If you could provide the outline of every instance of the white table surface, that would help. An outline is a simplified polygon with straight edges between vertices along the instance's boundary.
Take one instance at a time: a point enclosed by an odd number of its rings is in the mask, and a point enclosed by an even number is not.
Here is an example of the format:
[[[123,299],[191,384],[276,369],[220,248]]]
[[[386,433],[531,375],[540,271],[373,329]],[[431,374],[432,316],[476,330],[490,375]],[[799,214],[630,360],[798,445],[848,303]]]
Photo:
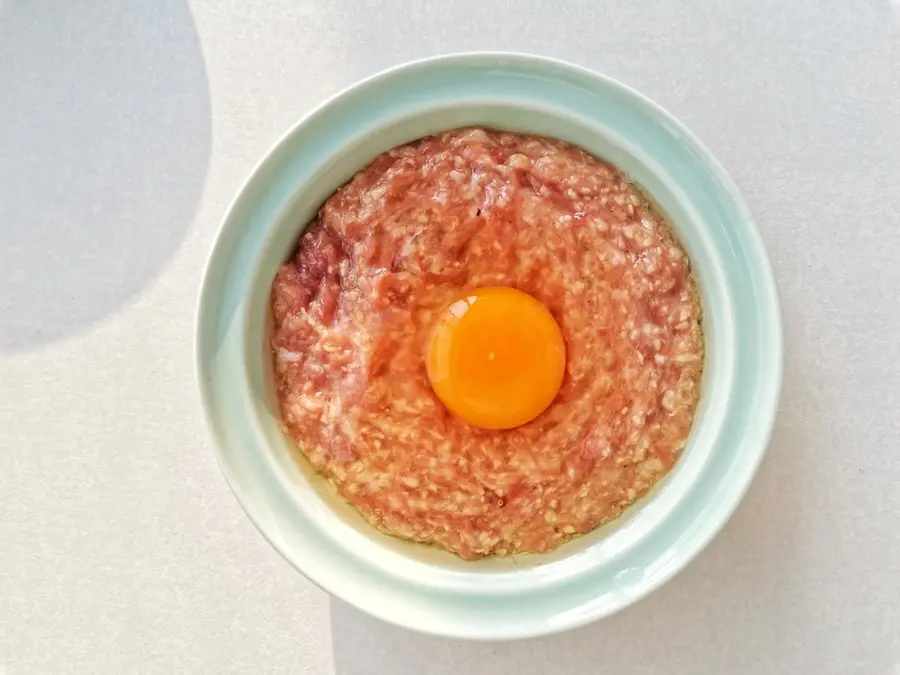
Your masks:
[[[363,0],[129,0],[0,0],[0,674],[11,675],[174,673],[310,673],[330,675],[526,674],[779,674],[900,675],[900,5],[896,0],[633,0],[629,1],[459,0],[433,4]],[[518,643],[473,644],[426,637],[380,623],[327,596],[291,568],[265,543],[237,505],[218,470],[201,415],[193,378],[192,343],[194,308],[202,266],[224,210],[256,161],[293,122],[328,96],[365,75],[415,57],[482,47],[534,51],[584,64],[629,83],[662,104],[698,133],[732,173],[757,216],[780,285],[787,331],[787,362],[783,402],[770,452],[745,502],[719,537],[686,571],[648,599],[608,620],[568,634]]]

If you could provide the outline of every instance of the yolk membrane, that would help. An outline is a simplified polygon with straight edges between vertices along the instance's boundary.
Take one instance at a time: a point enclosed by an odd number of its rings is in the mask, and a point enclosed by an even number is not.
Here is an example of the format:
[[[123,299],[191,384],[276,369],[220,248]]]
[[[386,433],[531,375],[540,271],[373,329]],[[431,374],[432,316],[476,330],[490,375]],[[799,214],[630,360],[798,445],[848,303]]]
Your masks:
[[[533,297],[513,287],[482,287],[465,294],[447,306],[433,328],[427,354],[427,372],[433,388],[438,397],[451,412],[473,425],[489,429],[510,429],[533,420],[549,406],[559,391],[565,372],[565,344],[560,328],[549,311]]]

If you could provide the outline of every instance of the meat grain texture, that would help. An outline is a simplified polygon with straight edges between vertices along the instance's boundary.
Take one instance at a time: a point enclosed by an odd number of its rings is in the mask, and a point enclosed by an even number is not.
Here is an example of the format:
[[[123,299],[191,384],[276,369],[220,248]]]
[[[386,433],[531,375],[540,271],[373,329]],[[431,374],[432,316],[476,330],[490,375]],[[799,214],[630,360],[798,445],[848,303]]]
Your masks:
[[[700,306],[687,258],[665,221],[617,169],[568,144],[544,138],[466,128],[430,137],[382,154],[330,198],[301,238],[295,256],[281,267],[273,284],[274,362],[284,427],[318,472],[376,528],[393,536],[440,546],[466,559],[548,550],[615,517],[670,470],[685,445],[697,401],[703,358]],[[515,287],[541,300],[559,322],[566,342],[568,367],[556,401],[533,422],[508,431],[481,430],[449,414],[432,391],[423,359],[437,313],[466,290],[495,285]]]

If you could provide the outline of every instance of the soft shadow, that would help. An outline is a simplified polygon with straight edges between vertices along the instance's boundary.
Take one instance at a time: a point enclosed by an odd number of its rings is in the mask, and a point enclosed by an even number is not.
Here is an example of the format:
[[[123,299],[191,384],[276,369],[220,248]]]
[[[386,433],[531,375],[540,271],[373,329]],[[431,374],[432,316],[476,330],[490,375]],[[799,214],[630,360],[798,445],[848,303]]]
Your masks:
[[[335,675],[374,675],[404,672],[440,674],[492,675],[503,672],[542,672],[559,674],[608,673],[695,675],[702,664],[703,672],[752,673],[774,671],[783,661],[787,641],[803,641],[796,607],[792,607],[789,590],[803,573],[801,560],[805,537],[800,524],[803,511],[796,478],[803,475],[804,456],[814,440],[805,437],[803,419],[816,398],[789,362],[782,408],[767,459],[737,514],[708,549],[681,574],[647,599],[611,618],[572,632],[547,638],[510,643],[480,644],[427,637],[382,623],[333,598],[331,610]],[[803,489],[816,491],[816,486],[808,482]]]
[[[0,211],[0,352],[23,350],[65,337],[107,316],[147,286],[173,254],[188,229],[205,179],[210,151],[210,101],[205,66],[192,16],[185,0],[56,2],[48,4],[14,0],[0,5],[0,183],[3,193]]]

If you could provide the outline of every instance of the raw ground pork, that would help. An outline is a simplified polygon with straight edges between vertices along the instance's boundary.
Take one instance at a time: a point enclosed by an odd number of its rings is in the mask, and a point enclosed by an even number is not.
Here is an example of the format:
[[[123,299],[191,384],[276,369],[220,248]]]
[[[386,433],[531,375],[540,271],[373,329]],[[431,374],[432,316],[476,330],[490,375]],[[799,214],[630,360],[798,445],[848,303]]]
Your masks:
[[[279,271],[273,285],[274,358],[284,426],[313,465],[375,528],[397,537],[437,545],[468,559],[525,552],[544,552],[615,517],[670,470],[685,445],[696,405],[703,360],[700,305],[686,256],[664,219],[617,169],[566,143],[544,138],[464,128],[429,137],[382,154],[331,197],[300,239],[296,253]],[[552,405],[534,421],[506,432],[478,429],[451,415],[436,398],[427,378],[424,358],[430,330],[439,311],[466,290],[498,285],[515,287],[541,300],[559,322],[566,342],[567,368],[562,388]]]

